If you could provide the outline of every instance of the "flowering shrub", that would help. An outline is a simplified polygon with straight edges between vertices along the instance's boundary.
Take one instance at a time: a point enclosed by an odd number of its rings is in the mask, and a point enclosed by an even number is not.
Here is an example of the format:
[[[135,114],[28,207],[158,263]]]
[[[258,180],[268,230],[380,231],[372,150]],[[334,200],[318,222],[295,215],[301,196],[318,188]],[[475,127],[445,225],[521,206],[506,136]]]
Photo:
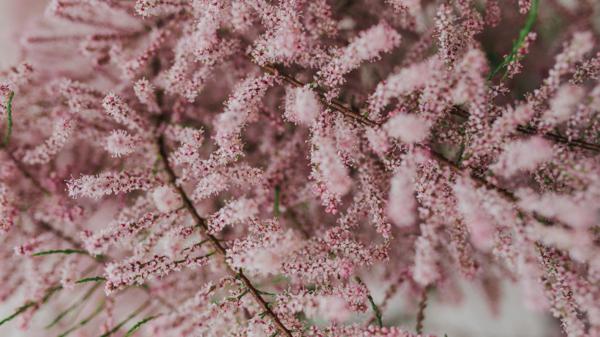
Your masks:
[[[434,291],[439,301],[460,298],[459,282],[482,286],[492,307],[503,299],[497,291],[500,282],[512,281],[522,289],[524,305],[553,314],[567,337],[600,336],[600,55],[597,1],[376,0],[51,0],[44,16],[36,20],[13,44],[22,51],[23,62],[0,74],[0,231],[0,300],[24,300],[0,325],[18,323],[29,335],[143,336],[424,336],[427,296]],[[393,326],[387,306],[401,297],[417,325]],[[385,289],[384,298],[373,296],[373,287]]]

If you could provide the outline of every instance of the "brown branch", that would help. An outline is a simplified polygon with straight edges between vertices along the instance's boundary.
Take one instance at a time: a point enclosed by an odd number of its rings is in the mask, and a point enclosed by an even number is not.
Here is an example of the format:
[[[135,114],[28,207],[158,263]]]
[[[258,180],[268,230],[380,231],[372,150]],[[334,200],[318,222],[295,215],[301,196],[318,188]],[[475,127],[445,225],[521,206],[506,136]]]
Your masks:
[[[557,133],[552,132],[542,133],[542,137],[543,137],[554,142],[566,145],[572,147],[576,147],[598,153],[600,153],[600,144],[590,143],[583,140],[577,139],[571,140]],[[516,130],[521,134],[534,135],[540,134],[539,130],[533,127],[525,125],[519,125]],[[455,107],[449,112],[452,114],[464,118],[469,118],[469,113],[459,107]]]
[[[370,126],[377,126],[378,123],[366,117],[358,111],[349,107],[342,101],[335,99],[328,101],[325,97],[325,91],[322,87],[317,87],[317,93],[326,106],[360,122],[365,125]],[[546,139],[572,147],[576,147],[595,152],[600,153],[600,145],[580,140],[571,140],[561,135],[551,132],[541,134]],[[303,86],[306,84],[287,74],[275,66],[271,65],[261,66],[264,71],[280,77],[287,83],[299,87]],[[539,134],[539,131],[535,128],[528,126],[519,125],[516,130],[521,133],[530,135]],[[464,118],[468,118],[470,113],[458,107],[454,107],[449,113]]]
[[[79,241],[60,230],[54,227],[49,223],[41,221],[35,221],[35,224],[43,230],[50,232],[58,238],[70,244],[74,249],[83,250],[83,245]],[[51,193],[40,184],[40,183],[25,167],[14,155],[12,152],[6,151],[8,155],[22,175],[30,181],[34,187],[45,194]],[[174,306],[160,296],[153,294],[156,299],[164,305],[170,308]],[[104,259],[92,259],[99,264],[103,263]],[[147,287],[141,287],[144,291],[150,294],[150,289]],[[103,256],[107,257],[109,256],[105,255]]]
[[[422,296],[421,300],[419,303],[419,305],[416,320],[416,332],[418,335],[422,334],[424,324],[425,316],[425,310],[427,306],[428,294],[429,287],[426,287],[422,292]]]
[[[336,99],[330,100],[326,100],[323,88],[316,88],[323,104],[331,109],[339,112],[363,125],[372,127],[378,125],[378,123],[364,116],[360,111],[350,108],[343,102]],[[513,203],[519,200],[512,192],[494,184],[483,177],[470,171],[469,175],[479,186],[496,191],[500,196]],[[447,158],[439,152],[435,150],[428,144],[417,144],[415,145],[427,151],[442,165],[450,169],[458,175],[462,175],[466,173],[463,168]],[[262,69],[271,74],[278,76],[285,82],[297,87],[301,87],[307,85],[296,78],[273,66],[261,66]],[[522,216],[528,216],[544,223],[554,223],[564,225],[555,219],[551,221],[533,212],[526,211],[518,207],[517,210]]]
[[[325,93],[323,89],[318,88],[317,93],[323,103],[328,107],[341,113],[346,116],[355,120],[365,125],[370,126],[376,126],[377,123],[360,114],[360,112],[353,109],[349,107],[343,102],[337,99],[327,100],[325,97]],[[265,66],[260,66],[263,70],[273,75],[278,76],[287,83],[297,87],[301,87],[306,84],[302,82],[271,65],[267,65]]]
[[[170,182],[178,192],[182,199],[185,207],[188,211],[204,236],[206,236],[214,248],[216,253],[221,256],[226,267],[227,272],[232,276],[240,279],[249,292],[264,312],[272,321],[276,326],[280,333],[288,337],[292,337],[291,333],[272,310],[256,288],[248,278],[243,274],[242,270],[237,271],[225,260],[226,254],[226,250],[217,238],[208,232],[208,225],[206,219],[201,217],[190,199],[184,189],[176,183],[177,177],[168,160],[168,152],[164,137],[161,135],[158,140],[160,155]]]
[[[390,284],[390,285],[385,292],[383,301],[379,304],[379,310],[383,313],[390,301],[398,291],[401,285],[404,281],[405,279],[405,275],[402,275],[394,282]],[[374,314],[367,322],[369,325],[376,321],[377,317]]]

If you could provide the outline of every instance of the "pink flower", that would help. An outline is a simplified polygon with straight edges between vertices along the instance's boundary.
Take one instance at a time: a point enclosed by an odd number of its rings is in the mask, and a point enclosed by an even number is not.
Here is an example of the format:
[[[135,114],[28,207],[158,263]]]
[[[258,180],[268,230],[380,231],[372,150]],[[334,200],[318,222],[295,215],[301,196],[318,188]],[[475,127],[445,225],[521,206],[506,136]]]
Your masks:
[[[254,201],[244,198],[240,198],[240,199],[229,202],[226,206],[222,208],[216,213],[212,215],[208,221],[209,229],[211,233],[217,233],[227,226],[235,225],[235,224],[250,220],[259,212],[256,204]]]
[[[422,308],[431,288],[441,301],[458,301],[465,281],[481,286],[493,311],[504,303],[499,286],[508,280],[522,288],[522,303],[555,316],[559,323],[548,327],[549,335],[600,337],[600,255],[598,226],[600,218],[600,55],[592,1],[533,1],[467,0],[445,1],[400,0],[368,1],[298,0],[49,0],[43,17],[35,15],[31,0],[12,1],[12,6],[32,15],[27,25],[0,39],[0,45],[19,58],[14,66],[3,62],[0,79],[0,302],[14,304],[1,328],[20,319],[25,336],[62,333],[65,315],[46,328],[32,317],[81,309],[85,325],[71,325],[82,333],[116,333],[123,319],[140,316],[133,329],[146,336],[426,337],[437,311]],[[406,300],[406,317],[417,317],[417,334],[393,325],[393,307]],[[536,34],[556,20],[565,34],[543,34],[543,41],[534,41]],[[105,294],[94,292],[102,284]]]
[[[454,190],[457,198],[457,206],[465,221],[468,226],[471,240],[476,247],[482,250],[490,250],[493,245],[494,234],[496,232],[494,220],[482,205],[481,202],[485,196],[480,194],[468,178],[459,178],[454,186]]]
[[[319,71],[318,75],[324,85],[331,88],[336,88],[340,86],[345,82],[344,75],[359,67],[362,62],[375,60],[381,57],[381,54],[389,52],[395,48],[400,44],[401,38],[397,32],[384,21],[378,24],[369,28],[368,30],[361,32],[359,36],[343,49],[326,65]]]
[[[164,185],[154,189],[152,193],[152,197],[155,205],[158,210],[165,213],[173,211],[181,207],[183,204],[181,197],[177,191],[171,186]]]
[[[75,121],[71,119],[60,119],[54,126],[53,135],[42,144],[26,152],[23,158],[23,161],[30,165],[39,164],[44,164],[50,161],[65,145],[69,141],[74,128],[75,128]]]
[[[547,141],[540,137],[533,137],[526,140],[519,140],[506,144],[504,151],[499,157],[497,162],[489,168],[499,175],[508,178],[519,172],[523,172],[532,171],[542,163],[550,160],[553,155],[553,150],[551,145]]]
[[[109,295],[130,285],[137,284],[141,284],[148,279],[150,280],[159,277],[163,277],[181,269],[185,267],[195,269],[208,264],[209,256],[205,255],[198,255],[200,248],[196,245],[189,249],[185,249],[185,251],[179,259],[175,260],[166,256],[156,255],[148,259],[144,260],[134,257],[119,263],[111,263],[106,266],[105,271],[105,275],[107,279],[105,286],[105,292]]]
[[[424,141],[429,135],[429,124],[421,118],[415,115],[411,115],[400,113],[398,113],[389,120],[384,126],[384,128],[389,136],[393,138],[397,138],[404,142],[409,144]]]
[[[434,68],[434,63],[439,61],[434,58],[402,69],[398,72],[390,76],[385,80],[379,83],[374,93],[369,98],[369,110],[371,119],[378,120],[381,112],[390,101],[395,98],[400,99],[403,95],[407,95],[416,90],[423,88],[427,81],[431,79]]]
[[[124,130],[115,130],[107,137],[104,145],[106,150],[114,157],[119,157],[130,154],[134,152],[141,142],[140,138],[134,135],[129,134]]]
[[[105,172],[95,176],[88,175],[84,175],[79,178],[69,180],[67,184],[69,195],[74,198],[81,197],[88,197],[98,199],[106,195],[122,193],[127,193],[136,190],[146,190],[152,187],[156,179],[150,172],[134,171],[130,172]]]
[[[118,123],[123,125],[132,131],[134,131],[142,134],[148,132],[146,123],[139,114],[129,107],[120,97],[113,93],[109,93],[104,99],[102,104],[108,115]]]
[[[323,205],[327,207],[327,210],[335,213],[336,209],[336,204],[340,202],[341,197],[349,191],[352,185],[352,181],[348,175],[347,169],[337,153],[334,143],[330,138],[321,136],[314,134],[312,140],[312,146],[314,150],[311,153],[311,161],[313,168],[311,176],[317,184],[316,192],[320,194]]]
[[[215,121],[215,126],[216,132],[215,139],[218,145],[225,149],[236,147],[237,142],[242,129],[248,122],[251,117],[258,112],[262,97],[271,84],[272,85],[275,79],[269,75],[265,75],[261,77],[249,77],[237,86],[235,93],[227,100],[225,111],[218,116]]]
[[[314,122],[321,112],[322,108],[317,95],[308,85],[300,88],[287,88],[285,111],[285,117],[292,122],[309,126]]]
[[[235,268],[243,268],[252,274],[265,275],[274,275],[281,272],[283,263],[291,253],[301,247],[301,242],[297,233],[291,230],[285,231],[269,229],[258,229],[251,228],[251,234],[245,239],[236,241],[228,252],[227,257]]]
[[[0,232],[3,233],[8,232],[14,225],[18,215],[18,210],[12,203],[12,198],[6,185],[0,183]]]
[[[575,112],[575,108],[579,105],[583,98],[585,93],[584,88],[572,85],[566,84],[560,87],[559,87],[554,97],[550,101],[550,109],[544,113],[542,117],[541,128],[544,130],[549,130],[556,125],[566,121]]]
[[[416,220],[416,209],[417,205],[414,193],[414,181],[415,172],[414,167],[408,166],[403,166],[396,171],[390,182],[389,201],[387,207],[387,214],[395,225],[401,227],[410,226],[414,224]]]
[[[140,102],[144,104],[151,112],[158,113],[160,109],[156,101],[155,92],[156,89],[153,84],[149,82],[146,78],[142,78],[134,83],[134,89],[136,96]]]

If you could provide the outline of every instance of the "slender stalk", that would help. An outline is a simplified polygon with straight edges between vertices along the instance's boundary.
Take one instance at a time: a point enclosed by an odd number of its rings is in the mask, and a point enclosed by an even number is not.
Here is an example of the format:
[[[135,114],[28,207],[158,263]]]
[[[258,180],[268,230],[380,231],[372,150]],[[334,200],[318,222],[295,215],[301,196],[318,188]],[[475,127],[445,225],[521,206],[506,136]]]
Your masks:
[[[421,301],[420,300],[416,319],[416,333],[420,335],[423,331],[424,322],[425,318],[425,310],[427,306],[428,294],[429,287],[428,287],[424,289],[423,289]]]
[[[148,322],[161,316],[160,314],[156,315],[155,315],[147,317],[138,322],[128,330],[124,337],[129,337],[136,333],[142,325]]]
[[[87,251],[74,249],[65,249],[61,250],[53,250],[43,251],[36,253],[32,254],[32,256],[40,256],[58,254],[66,254],[64,255],[77,254],[88,255]]]
[[[24,312],[29,308],[37,304],[34,302],[28,302],[17,309],[14,313],[9,316],[5,318],[0,321],[0,326],[10,321]]]
[[[274,198],[273,213],[275,217],[279,217],[280,215],[280,190],[281,192],[280,186],[277,186],[275,187]]]
[[[382,313],[379,307],[376,305],[374,300],[370,292],[368,292],[367,297],[368,300],[374,313],[375,320],[376,320],[379,327],[382,327],[383,325],[382,317]],[[359,276],[356,276],[355,279],[358,283],[366,287],[365,283],[362,280]]]
[[[52,328],[53,326],[57,324],[65,317],[74,310],[76,309],[94,294],[96,290],[100,287],[101,283],[97,283],[89,289],[84,295],[81,299],[74,303],[58,315],[56,317],[52,322],[48,324],[45,328],[46,329]]]
[[[579,148],[595,152],[600,154],[600,144],[590,143],[580,139],[570,139],[561,135],[557,133],[552,132],[549,132],[542,134],[542,137],[551,141],[569,146],[570,147]],[[527,135],[536,135],[540,133],[539,130],[534,127],[529,126],[525,125],[518,125],[517,128],[517,132]],[[469,118],[469,113],[466,111],[458,107],[454,107],[450,112],[452,115],[457,116],[463,118]]]
[[[539,0],[532,0],[531,7],[529,11],[527,19],[522,29],[520,30],[518,39],[514,43],[510,54],[505,57],[500,65],[489,74],[488,80],[490,80],[499,72],[507,67],[510,63],[514,61],[518,54],[519,50],[523,44],[527,36],[531,31],[536,20],[538,14]],[[502,78],[504,79],[506,76],[506,71]]]
[[[98,277],[90,277],[81,279],[75,282],[77,284],[92,282],[101,282],[106,281],[106,278],[97,276]]]
[[[12,90],[9,94],[6,107],[7,117],[7,123],[6,132],[3,141],[3,146],[6,147],[8,146],[12,132],[13,121],[12,116],[12,104],[15,93]]]
[[[105,304],[104,302],[101,302],[93,312],[89,315],[80,321],[79,323],[72,327],[67,330],[58,336],[59,337],[65,337],[75,330],[84,326],[88,323],[95,317],[102,312],[103,309]]]
[[[62,285],[58,285],[52,287],[47,290],[43,298],[39,302],[29,301],[27,302],[15,310],[15,312],[9,316],[1,320],[0,321],[0,326],[10,321],[21,314],[25,312],[28,308],[46,303],[51,297],[55,293],[63,289]],[[86,278],[79,280],[75,282],[76,284],[97,281],[101,281],[105,278],[98,278],[94,277],[92,278]]]
[[[241,280],[244,285],[255,300],[265,313],[272,321],[280,332],[287,337],[292,337],[291,333],[272,310],[267,302],[261,295],[257,289],[241,270],[237,271],[225,261],[226,251],[224,247],[214,235],[209,234],[207,220],[201,217],[192,202],[190,198],[181,186],[176,183],[177,177],[174,170],[168,160],[168,150],[163,134],[158,138],[158,145],[162,161],[170,182],[181,197],[186,208],[201,232],[210,242],[213,246],[217,254],[221,256],[227,272],[232,276]]]
[[[397,292],[401,283],[404,281],[404,276],[400,277],[397,281],[392,283],[388,288],[385,293],[384,298],[380,305],[378,307],[380,312],[382,312],[387,306],[389,302],[389,301]],[[376,321],[378,319],[376,311],[373,316],[367,321],[367,325],[369,325]]]
[[[151,300],[148,300],[141,305],[134,311],[130,314],[122,321],[110,330],[104,334],[99,337],[107,337],[113,334],[117,331],[124,325],[144,310],[151,302]]]

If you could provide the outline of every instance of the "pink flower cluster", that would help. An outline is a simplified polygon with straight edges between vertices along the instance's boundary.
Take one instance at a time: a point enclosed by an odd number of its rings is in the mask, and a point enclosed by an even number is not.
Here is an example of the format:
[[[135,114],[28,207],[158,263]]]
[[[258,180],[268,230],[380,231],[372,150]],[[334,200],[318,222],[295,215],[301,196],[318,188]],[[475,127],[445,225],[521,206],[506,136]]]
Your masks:
[[[461,285],[482,290],[492,309],[503,303],[502,287],[509,283],[522,291],[522,303],[555,319],[555,336],[596,337],[600,335],[600,42],[597,19],[600,8],[594,1],[484,0],[422,1],[418,0],[354,1],[312,0],[50,0],[46,12],[20,33],[10,48],[21,51],[21,62],[0,72],[0,269],[0,310],[23,300],[6,319],[0,316],[0,329],[18,319],[27,336],[68,335],[220,336],[421,337],[431,332],[427,303],[456,303],[463,297]],[[401,315],[389,307],[404,307]]]

